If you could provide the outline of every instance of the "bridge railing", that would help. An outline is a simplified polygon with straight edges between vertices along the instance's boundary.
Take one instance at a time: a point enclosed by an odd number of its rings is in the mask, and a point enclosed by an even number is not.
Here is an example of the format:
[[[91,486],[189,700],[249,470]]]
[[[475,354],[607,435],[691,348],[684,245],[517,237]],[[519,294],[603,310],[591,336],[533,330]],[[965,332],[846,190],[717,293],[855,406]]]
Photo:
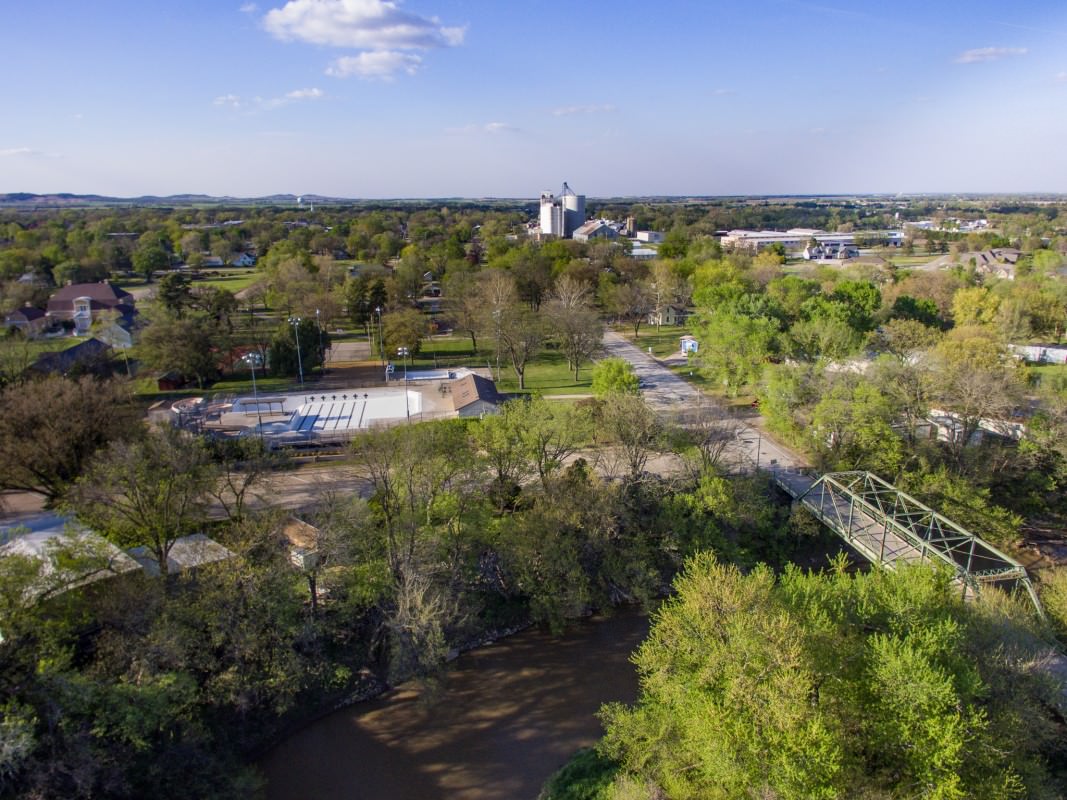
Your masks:
[[[1041,606],[1024,567],[1018,562],[989,543],[873,474],[857,472],[829,473],[820,477],[805,491],[797,495],[797,499],[816,512],[824,522],[855,545],[852,528],[853,516],[856,509],[883,528],[881,552],[876,554],[863,547],[864,555],[874,562],[892,568],[893,562],[885,558],[885,540],[890,531],[919,553],[919,561],[938,561],[946,565],[964,585],[964,591],[969,587],[977,592],[983,584],[1010,582],[1025,589],[1040,614]],[[836,494],[849,503],[848,521],[830,517],[825,510],[825,498],[816,503],[810,495],[826,493]]]

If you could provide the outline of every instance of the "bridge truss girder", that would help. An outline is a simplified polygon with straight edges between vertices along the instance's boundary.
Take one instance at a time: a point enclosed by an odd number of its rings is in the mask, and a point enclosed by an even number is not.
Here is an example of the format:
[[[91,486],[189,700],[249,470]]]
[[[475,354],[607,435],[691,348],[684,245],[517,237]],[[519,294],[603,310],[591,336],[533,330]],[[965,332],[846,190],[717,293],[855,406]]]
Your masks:
[[[796,498],[868,560],[889,570],[901,563],[928,562],[944,565],[952,571],[966,596],[969,591],[977,594],[983,586],[996,585],[1025,591],[1039,613],[1043,614],[1040,602],[1025,569],[1022,565],[987,542],[870,472],[854,471],[824,474]]]

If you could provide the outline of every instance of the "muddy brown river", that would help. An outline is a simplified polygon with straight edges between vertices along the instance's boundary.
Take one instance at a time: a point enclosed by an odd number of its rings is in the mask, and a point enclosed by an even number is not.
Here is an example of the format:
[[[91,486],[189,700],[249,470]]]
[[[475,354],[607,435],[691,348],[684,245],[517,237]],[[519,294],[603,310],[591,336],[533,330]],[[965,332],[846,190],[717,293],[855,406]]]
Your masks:
[[[637,675],[628,658],[648,633],[649,621],[646,615],[628,612],[579,624],[558,638],[534,629],[461,656],[452,665],[445,688],[432,704],[423,701],[416,686],[404,686],[378,699],[332,713],[306,727],[273,749],[260,764],[266,775],[268,800],[431,800],[445,797],[466,800],[533,800],[544,782],[576,749],[593,744],[603,732],[595,714],[602,703],[615,700],[632,703],[637,693]]]

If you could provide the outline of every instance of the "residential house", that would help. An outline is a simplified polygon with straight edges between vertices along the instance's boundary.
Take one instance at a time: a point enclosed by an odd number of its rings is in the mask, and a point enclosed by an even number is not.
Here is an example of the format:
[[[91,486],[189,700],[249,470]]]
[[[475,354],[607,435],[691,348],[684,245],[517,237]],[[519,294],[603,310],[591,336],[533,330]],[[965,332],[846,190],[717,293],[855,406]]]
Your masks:
[[[47,317],[53,321],[70,321],[74,323],[74,330],[77,335],[86,335],[95,320],[105,312],[114,312],[123,317],[131,317],[137,313],[132,295],[107,281],[97,283],[81,284],[71,284],[61,288],[52,295],[47,304]]]
[[[6,315],[4,323],[4,327],[9,330],[17,330],[28,338],[32,338],[40,334],[48,327],[49,321],[43,309],[34,308],[28,304],[23,307]]]
[[[682,325],[688,317],[688,312],[684,307],[673,304],[664,304],[649,313],[648,318],[648,324],[657,326],[666,325]]]
[[[256,263],[256,257],[246,252],[242,252],[232,259],[231,265],[235,267],[253,267]]]
[[[106,343],[94,337],[90,338],[64,350],[42,354],[29,368],[34,371],[45,374],[49,373],[63,375],[67,375],[73,372],[83,373],[103,371],[109,360],[111,347]]]

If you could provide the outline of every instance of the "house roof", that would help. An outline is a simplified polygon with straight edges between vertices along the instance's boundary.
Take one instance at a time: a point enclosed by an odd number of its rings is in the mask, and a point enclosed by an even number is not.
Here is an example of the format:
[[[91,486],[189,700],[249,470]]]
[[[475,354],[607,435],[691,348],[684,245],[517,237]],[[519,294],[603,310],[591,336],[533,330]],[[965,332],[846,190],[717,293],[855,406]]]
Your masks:
[[[78,364],[96,358],[110,350],[110,345],[95,338],[91,338],[83,342],[61,351],[42,354],[30,368],[36,371],[65,374]]]
[[[609,228],[611,227],[604,222],[599,220],[593,220],[585,223],[575,230],[575,234],[589,235],[601,228]]]
[[[172,574],[185,570],[228,559],[234,556],[234,553],[224,546],[201,533],[178,538],[173,544],[167,558],[168,573]],[[143,567],[146,573],[153,575],[159,575],[159,564],[146,546],[132,548],[128,551],[129,555]]]
[[[45,316],[45,310],[32,307],[22,307],[10,313],[6,316],[6,321],[19,321],[32,322]]]
[[[35,595],[73,588],[138,568],[138,564],[125,553],[101,537],[66,517],[53,514],[40,514],[20,521],[17,525],[0,527],[0,557],[19,555],[43,560],[39,584],[29,590]],[[63,550],[69,550],[67,555],[58,557]]]
[[[131,294],[107,281],[103,281],[96,283],[73,284],[59,288],[50,298],[49,305],[53,303],[72,303],[76,298],[87,297],[94,301],[111,306],[117,305],[121,302],[132,307],[133,303],[133,298]]]
[[[481,401],[493,403],[501,402],[503,398],[497,391],[494,382],[475,373],[471,373],[451,383],[451,393],[454,409],[458,411],[476,402]]]
[[[316,550],[318,543],[318,528],[291,515],[286,521],[282,529],[282,533],[291,545],[310,551]]]

